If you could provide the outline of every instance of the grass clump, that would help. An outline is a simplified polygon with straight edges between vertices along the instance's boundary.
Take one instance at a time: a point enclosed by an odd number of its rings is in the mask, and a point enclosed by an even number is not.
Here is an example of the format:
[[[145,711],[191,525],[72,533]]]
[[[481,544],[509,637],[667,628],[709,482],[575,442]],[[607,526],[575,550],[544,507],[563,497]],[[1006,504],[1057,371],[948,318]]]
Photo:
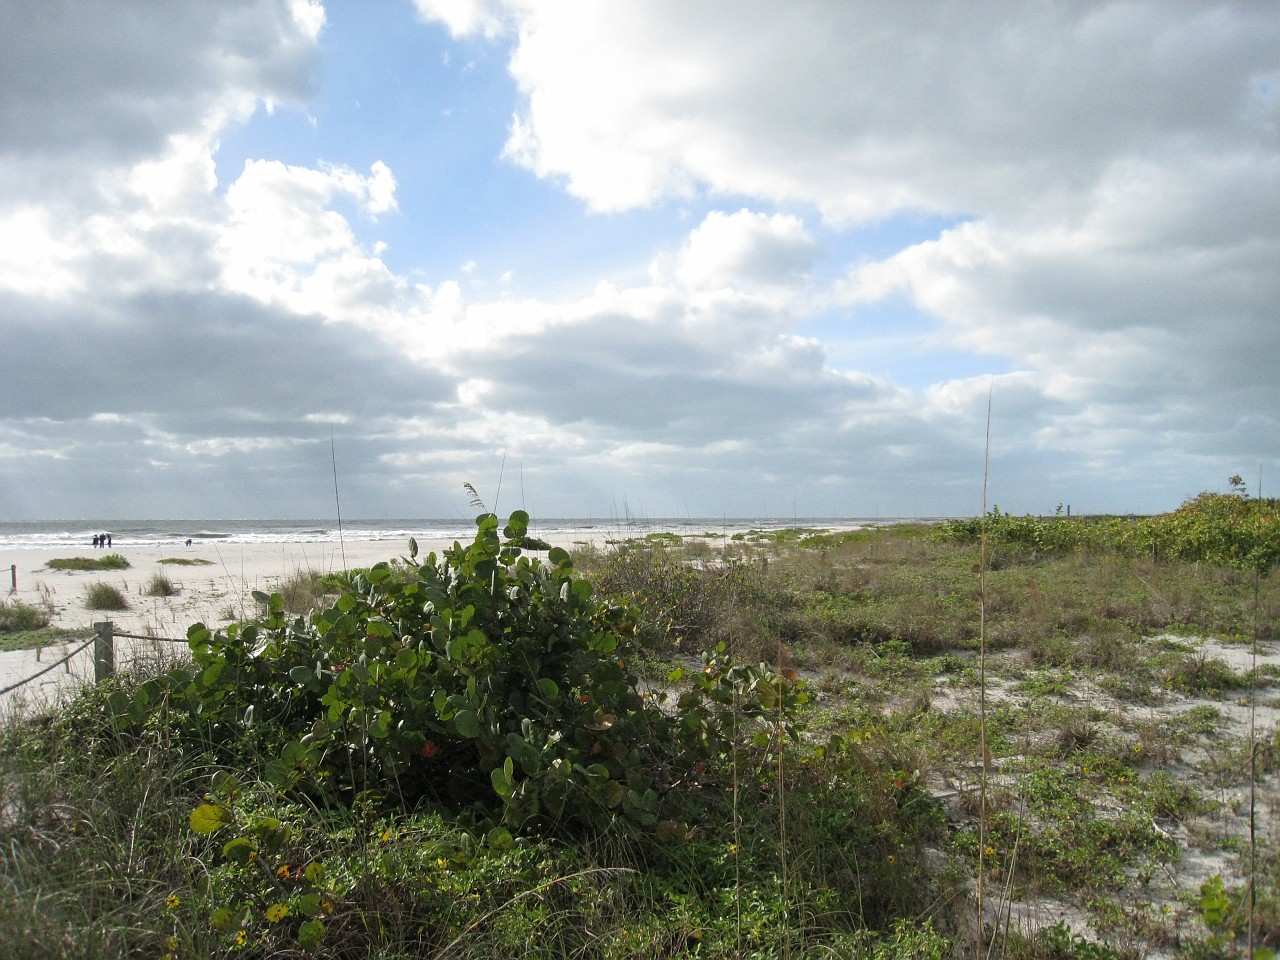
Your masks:
[[[129,608],[128,599],[118,587],[102,582],[97,582],[89,586],[86,591],[85,607],[91,610],[114,611],[122,611]]]
[[[160,573],[154,573],[148,582],[144,591],[146,595],[154,597],[170,597],[175,595],[180,591],[170,578]]]
[[[21,632],[39,630],[48,626],[52,619],[52,614],[46,607],[34,605],[17,599],[9,601],[0,601],[0,633]]]
[[[201,558],[175,557],[162,558],[157,561],[158,564],[180,566],[195,566],[212,565],[213,561]]]
[[[101,557],[93,557],[51,558],[47,564],[47,568],[55,570],[72,571],[83,571],[124,570],[130,567],[129,561],[120,554],[109,554]]]

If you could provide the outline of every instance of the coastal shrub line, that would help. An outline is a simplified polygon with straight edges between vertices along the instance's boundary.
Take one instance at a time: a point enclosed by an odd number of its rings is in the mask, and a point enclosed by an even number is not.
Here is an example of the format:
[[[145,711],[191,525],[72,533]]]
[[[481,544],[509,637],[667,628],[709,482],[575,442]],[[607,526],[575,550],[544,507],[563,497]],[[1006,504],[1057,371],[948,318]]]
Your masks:
[[[942,541],[974,543],[984,535],[997,548],[1013,548],[1048,556],[1074,551],[1115,552],[1125,556],[1163,561],[1201,562],[1262,571],[1270,570],[1280,559],[1280,498],[1255,499],[1239,494],[1205,493],[1188,500],[1173,512],[1152,517],[1066,517],[1012,516],[995,507],[985,518],[953,520],[940,524],[935,535]]]

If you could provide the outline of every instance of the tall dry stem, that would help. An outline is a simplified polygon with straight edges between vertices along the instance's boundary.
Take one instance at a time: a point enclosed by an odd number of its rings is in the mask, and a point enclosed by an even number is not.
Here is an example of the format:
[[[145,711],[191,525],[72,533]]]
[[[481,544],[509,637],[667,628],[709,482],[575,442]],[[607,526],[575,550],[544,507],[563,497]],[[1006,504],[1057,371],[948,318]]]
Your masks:
[[[984,878],[987,822],[987,800],[989,757],[987,733],[986,632],[986,610],[987,606],[986,585],[988,517],[988,491],[991,439],[992,389],[989,393],[984,453],[979,568],[979,608],[980,619],[979,642],[979,747],[981,764],[979,786],[979,832],[977,886],[977,911],[975,957],[983,957],[984,917]]]

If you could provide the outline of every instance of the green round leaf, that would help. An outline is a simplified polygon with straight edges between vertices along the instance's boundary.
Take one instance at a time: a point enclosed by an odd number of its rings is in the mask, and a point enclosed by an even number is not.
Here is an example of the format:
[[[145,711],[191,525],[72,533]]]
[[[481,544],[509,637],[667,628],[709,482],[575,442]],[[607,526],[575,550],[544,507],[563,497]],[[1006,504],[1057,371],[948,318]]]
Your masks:
[[[496,793],[505,799],[509,798],[513,791],[513,784],[511,774],[503,768],[494,768],[491,772],[490,777],[492,785]]]
[[[538,689],[547,700],[554,700],[558,698],[560,692],[559,687],[552,678],[542,677],[537,682]]]
[[[453,722],[459,735],[469,739],[473,739],[480,735],[480,721],[474,712],[469,710],[461,710],[453,717]]]
[[[505,537],[509,539],[513,539],[521,537],[525,535],[527,531],[530,517],[527,512],[522,510],[517,510],[512,512],[509,518],[508,523],[503,532]]]
[[[207,803],[196,807],[189,816],[189,823],[192,830],[198,834],[210,834],[232,822],[233,817],[229,809],[221,805]]]
[[[298,940],[303,949],[313,953],[319,946],[325,934],[325,925],[318,919],[311,919],[301,925],[298,934]]]
[[[236,837],[224,845],[222,852],[227,859],[242,865],[248,863],[257,849],[255,844],[246,837]]]

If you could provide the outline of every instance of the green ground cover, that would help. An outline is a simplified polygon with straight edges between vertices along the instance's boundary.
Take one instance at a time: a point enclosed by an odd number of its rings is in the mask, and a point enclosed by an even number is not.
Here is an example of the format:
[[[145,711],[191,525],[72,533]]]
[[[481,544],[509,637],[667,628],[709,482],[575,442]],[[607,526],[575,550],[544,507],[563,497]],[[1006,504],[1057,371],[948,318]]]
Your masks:
[[[473,545],[359,572],[258,599],[260,617],[220,629],[192,626],[189,659],[140,668],[0,731],[0,952],[32,957],[288,957],[944,957],[987,951],[1024,958],[1236,955],[1252,936],[1260,951],[1280,939],[1280,859],[1273,838],[1238,830],[1250,787],[1274,798],[1280,743],[1264,723],[1251,743],[1241,737],[1240,710],[1275,702],[1275,669],[1248,656],[1280,633],[1280,584],[1273,573],[1276,502],[1204,495],[1164,518],[1011,518],[996,511],[985,521],[723,539],[652,536],[570,555],[528,539],[526,516],[481,517]],[[1047,898],[1073,919],[1014,922],[1014,906]],[[1212,866],[1194,875],[1185,855],[1194,844]]]

